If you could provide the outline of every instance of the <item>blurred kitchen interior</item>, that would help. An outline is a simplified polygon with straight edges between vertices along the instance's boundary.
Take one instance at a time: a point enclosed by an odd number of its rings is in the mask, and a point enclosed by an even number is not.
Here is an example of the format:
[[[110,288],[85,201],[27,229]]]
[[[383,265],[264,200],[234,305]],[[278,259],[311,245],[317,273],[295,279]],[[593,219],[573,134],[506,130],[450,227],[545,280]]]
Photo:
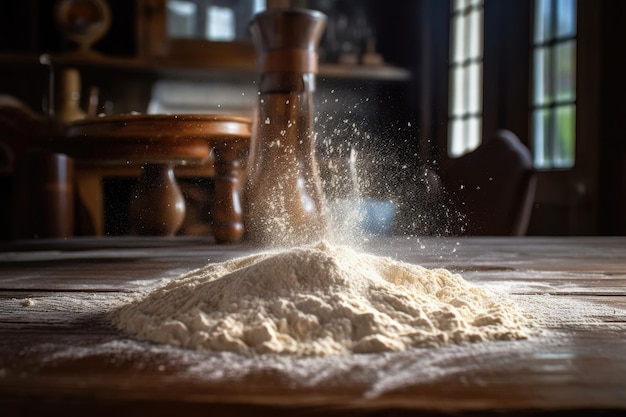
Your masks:
[[[3,0],[0,4],[0,93],[14,96],[36,111],[47,112],[50,66],[40,63],[41,54],[49,54],[53,62],[78,68],[81,75],[81,105],[86,109],[91,87],[97,87],[98,113],[187,113],[192,112],[252,114],[256,101],[256,61],[245,23],[256,10],[276,6],[303,7],[321,10],[328,15],[328,26],[320,48],[320,69],[316,102],[319,144],[343,144],[341,149],[327,147],[319,152],[338,152],[342,158],[347,148],[355,148],[363,161],[376,166],[367,168],[380,173],[366,191],[375,197],[402,200],[405,207],[425,200],[422,190],[405,186],[425,168],[443,172],[450,161],[500,129],[511,130],[533,151],[537,174],[537,189],[528,231],[529,235],[626,235],[626,130],[622,124],[626,109],[626,57],[626,3],[622,0],[483,0],[295,0],[291,1],[253,0],[107,0],[111,23],[103,38],[92,45],[93,58],[72,56],[75,44],[62,33],[55,19],[59,2],[51,0]],[[478,140],[470,140],[467,150],[453,151],[450,141],[453,59],[455,21],[477,26],[478,33],[466,31],[468,39],[476,33],[484,42],[477,56],[469,55],[461,65],[479,63],[480,108],[466,114],[464,120],[479,119]],[[546,152],[538,140],[537,114],[552,114],[556,119],[549,127],[571,122],[566,145]],[[545,106],[537,106],[536,88],[545,88],[548,78],[558,85]],[[538,42],[538,26],[569,26],[562,34],[557,29],[545,43]],[[556,72],[538,72],[537,60],[554,57]],[[189,10],[213,10],[203,19],[190,21]],[[107,190],[123,190],[124,178],[112,178]],[[107,234],[119,234],[123,225],[107,225]],[[211,19],[213,30],[197,29]],[[1,217],[8,218],[6,203]],[[557,60],[572,61],[559,66]]]

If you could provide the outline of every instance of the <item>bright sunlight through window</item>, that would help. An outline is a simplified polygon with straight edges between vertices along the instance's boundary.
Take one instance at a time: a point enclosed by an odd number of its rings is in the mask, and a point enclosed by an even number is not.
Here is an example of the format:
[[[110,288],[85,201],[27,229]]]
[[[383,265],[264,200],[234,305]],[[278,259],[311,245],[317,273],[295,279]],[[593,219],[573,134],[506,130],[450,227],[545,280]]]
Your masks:
[[[553,169],[572,168],[575,158],[576,80],[576,0],[536,0],[534,15],[533,68],[533,86],[531,107],[534,163],[537,169]]]
[[[457,157],[475,149],[480,144],[482,132],[483,43],[483,0],[452,0],[450,60],[449,78],[450,86],[448,144],[448,152],[451,157]]]

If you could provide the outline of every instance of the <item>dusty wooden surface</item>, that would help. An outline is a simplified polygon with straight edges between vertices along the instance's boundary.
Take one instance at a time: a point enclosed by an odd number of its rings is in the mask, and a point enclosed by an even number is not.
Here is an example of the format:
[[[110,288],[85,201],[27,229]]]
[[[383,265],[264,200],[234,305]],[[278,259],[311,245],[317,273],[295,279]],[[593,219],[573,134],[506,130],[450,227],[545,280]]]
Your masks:
[[[380,239],[369,242],[363,250],[431,267],[444,267],[461,273],[464,278],[485,287],[506,292],[523,307],[546,318],[537,333],[524,341],[483,343],[417,350],[405,353],[305,360],[245,357],[196,352],[137,341],[110,326],[106,313],[136,295],[191,269],[256,251],[243,245],[217,246],[206,240],[194,238],[124,238],[42,241],[0,246],[0,415],[9,415],[287,415],[494,415],[567,414],[624,415],[626,406],[626,237],[600,238],[526,238]]]

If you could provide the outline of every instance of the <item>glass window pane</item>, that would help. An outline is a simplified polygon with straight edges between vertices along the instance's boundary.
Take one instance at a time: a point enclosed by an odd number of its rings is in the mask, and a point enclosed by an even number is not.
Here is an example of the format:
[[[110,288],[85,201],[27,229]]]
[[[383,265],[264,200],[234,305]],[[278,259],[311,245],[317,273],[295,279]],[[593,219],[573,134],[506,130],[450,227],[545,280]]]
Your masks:
[[[468,92],[467,101],[467,112],[474,113],[478,113],[481,111],[482,91],[482,85],[481,81],[482,77],[482,65],[479,63],[472,63],[467,69],[466,87]]]
[[[554,61],[556,71],[555,72],[555,98],[558,100],[574,100],[575,96],[575,61],[575,41],[568,41],[557,45],[556,45],[554,49],[555,56]]]
[[[575,109],[573,105],[561,106],[556,109],[556,123],[554,123],[554,130],[553,137],[556,139],[553,144],[554,166],[561,168],[569,168],[573,166],[575,154]]]
[[[462,52],[463,56],[463,60],[467,60],[469,57],[469,45],[471,33],[471,22],[468,14],[464,14],[461,19],[463,32],[462,33],[462,39],[460,45]]]
[[[465,152],[469,152],[476,149],[480,143],[481,139],[481,125],[482,125],[480,117],[473,117],[467,120],[466,135],[466,143]]]
[[[465,7],[465,0],[453,0],[453,4],[452,9],[454,12],[458,12],[462,11]]]
[[[463,120],[452,120],[449,125],[449,154],[454,157],[461,156],[464,152],[465,147],[464,145],[463,124]]]
[[[546,47],[535,48],[534,54],[533,91],[533,105],[539,105],[547,103],[550,99],[550,92],[552,83],[550,73],[550,49]]]
[[[453,69],[452,78],[452,108],[451,106],[452,115],[459,116],[466,112],[465,98],[464,79],[466,71],[464,67],[458,67]]]
[[[232,41],[236,38],[235,25],[235,15],[233,9],[225,7],[213,6],[209,6],[206,10],[206,39],[214,41]]]
[[[576,0],[557,0],[557,28],[556,32],[557,36],[573,36],[576,32]]]
[[[533,147],[534,165],[538,168],[550,168],[549,135],[548,129],[549,123],[549,111],[541,109],[533,111]]]
[[[465,120],[458,119],[450,121],[449,130],[450,134],[449,147],[449,154],[454,157],[457,157],[476,149],[481,142],[482,120],[480,117],[473,117]]]
[[[453,64],[457,64],[461,63],[464,59],[465,55],[464,40],[464,28],[465,18],[462,16],[456,16],[453,21],[453,25],[452,30],[453,31],[452,60]]]
[[[483,49],[482,34],[483,23],[482,21],[483,15],[481,10],[473,10],[468,17],[468,35],[469,41],[468,50],[468,56],[471,58],[478,58],[482,56],[482,47]]]
[[[172,38],[192,38],[196,36],[197,27],[196,26],[196,21],[197,5],[191,1],[173,0],[167,1],[167,28],[168,36]]]
[[[535,0],[535,42],[543,42],[550,38],[552,33],[551,27],[552,15],[551,0]]]
[[[266,6],[266,0],[253,0],[252,11],[253,15],[265,10]]]

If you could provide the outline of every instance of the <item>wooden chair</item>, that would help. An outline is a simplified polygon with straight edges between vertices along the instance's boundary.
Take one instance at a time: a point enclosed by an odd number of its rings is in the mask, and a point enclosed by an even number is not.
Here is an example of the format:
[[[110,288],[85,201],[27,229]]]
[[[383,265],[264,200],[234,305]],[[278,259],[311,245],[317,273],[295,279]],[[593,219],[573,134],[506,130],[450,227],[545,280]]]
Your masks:
[[[534,200],[536,184],[536,177],[530,152],[514,133],[506,130],[501,130],[473,151],[455,160],[442,175],[444,185],[464,217],[464,223],[458,234],[477,235],[510,235],[517,236],[526,234]]]

